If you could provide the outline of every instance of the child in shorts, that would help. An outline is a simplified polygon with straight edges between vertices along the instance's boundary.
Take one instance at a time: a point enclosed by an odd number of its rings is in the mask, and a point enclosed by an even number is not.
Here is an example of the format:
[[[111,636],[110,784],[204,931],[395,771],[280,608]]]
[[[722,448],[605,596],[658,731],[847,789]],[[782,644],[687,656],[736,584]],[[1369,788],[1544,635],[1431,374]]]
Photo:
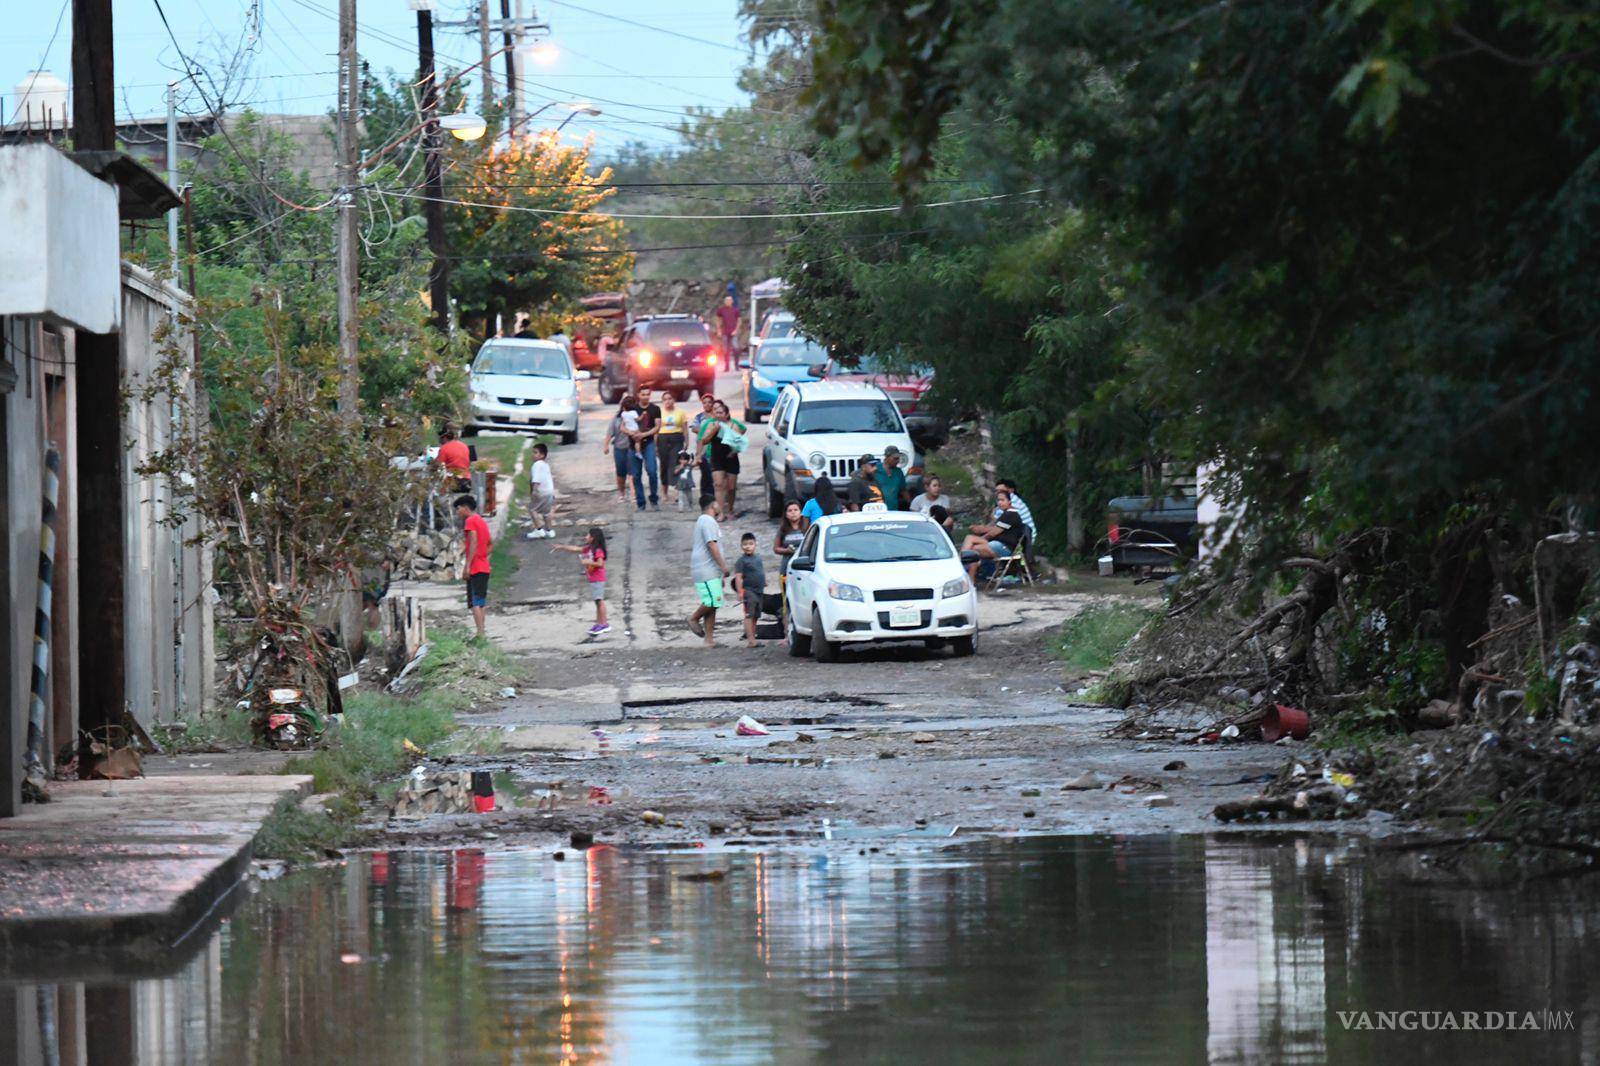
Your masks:
[[[577,553],[584,568],[588,595],[595,603],[596,621],[588,630],[589,637],[597,637],[610,632],[605,604],[606,562],[607,555],[605,535],[601,528],[591,526],[582,545],[558,545],[552,547],[552,552],[561,551]]]
[[[692,454],[687,450],[679,452],[673,478],[673,483],[676,489],[678,511],[685,510],[689,501],[695,497],[694,466]]]
[[[741,554],[734,564],[734,575],[735,591],[742,601],[744,610],[744,627],[748,648],[757,647],[756,629],[762,610],[762,602],[765,585],[764,566],[757,552],[757,539],[754,533],[746,532],[741,536]]]

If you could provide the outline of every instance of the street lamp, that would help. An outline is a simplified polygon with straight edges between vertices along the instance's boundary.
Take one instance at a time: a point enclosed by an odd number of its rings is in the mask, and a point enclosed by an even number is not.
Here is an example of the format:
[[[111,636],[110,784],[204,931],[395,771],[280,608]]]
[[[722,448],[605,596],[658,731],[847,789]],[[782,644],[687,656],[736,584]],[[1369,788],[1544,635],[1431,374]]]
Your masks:
[[[462,141],[476,141],[485,135],[487,128],[486,120],[481,116],[465,113],[442,116],[439,120],[440,127],[450,132],[452,136]]]
[[[601,110],[590,105],[574,108],[570,114],[557,126],[556,131],[559,134],[569,122],[579,115],[594,116],[598,116],[602,114]]]
[[[543,40],[521,50],[539,65],[546,66],[553,64],[560,57],[560,52],[557,46],[551,41]]]

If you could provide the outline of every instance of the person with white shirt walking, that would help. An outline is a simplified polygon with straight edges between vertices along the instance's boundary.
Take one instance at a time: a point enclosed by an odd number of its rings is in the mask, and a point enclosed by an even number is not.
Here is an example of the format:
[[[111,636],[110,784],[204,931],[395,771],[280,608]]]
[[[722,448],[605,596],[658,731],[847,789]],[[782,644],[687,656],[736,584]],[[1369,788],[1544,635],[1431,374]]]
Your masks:
[[[548,460],[548,447],[542,443],[534,443],[532,451],[534,461],[530,470],[529,482],[530,494],[529,515],[533,527],[526,535],[526,540],[546,539],[555,537],[552,517],[556,493],[551,470]]]

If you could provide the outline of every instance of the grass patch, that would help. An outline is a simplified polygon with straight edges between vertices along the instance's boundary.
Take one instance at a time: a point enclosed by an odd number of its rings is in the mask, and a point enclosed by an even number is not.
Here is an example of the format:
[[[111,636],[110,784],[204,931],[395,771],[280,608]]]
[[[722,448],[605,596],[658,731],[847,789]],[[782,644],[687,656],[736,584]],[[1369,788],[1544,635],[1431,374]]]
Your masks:
[[[436,630],[430,639],[428,655],[417,669],[422,689],[414,696],[399,696],[384,692],[362,692],[345,699],[344,724],[326,737],[323,748],[283,772],[312,775],[314,793],[336,793],[329,812],[309,813],[290,802],[273,813],[257,837],[257,856],[297,862],[320,857],[326,850],[346,846],[359,836],[356,826],[363,804],[392,800],[399,778],[413,765],[405,740],[424,750],[440,744],[455,731],[455,715],[515,678],[516,660],[491,644],[470,641],[462,631]]]
[[[152,730],[168,754],[189,754],[228,751],[250,746],[252,739],[249,711],[230,706],[225,709],[191,718],[178,719],[170,723],[157,723]]]
[[[1154,609],[1142,605],[1120,603],[1091,606],[1065,622],[1056,641],[1056,655],[1070,667],[1080,670],[1101,670],[1109,668],[1122,650],[1138,633],[1155,613]]]

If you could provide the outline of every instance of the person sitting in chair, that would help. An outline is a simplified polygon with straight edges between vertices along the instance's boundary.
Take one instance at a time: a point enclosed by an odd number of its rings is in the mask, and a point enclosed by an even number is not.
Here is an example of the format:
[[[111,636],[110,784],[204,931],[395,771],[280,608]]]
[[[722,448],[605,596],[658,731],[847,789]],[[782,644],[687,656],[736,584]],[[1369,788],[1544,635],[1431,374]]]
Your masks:
[[[969,579],[977,585],[980,568],[986,567],[992,572],[994,560],[1008,558],[1017,550],[1027,527],[1012,506],[1010,494],[1003,489],[996,492],[995,518],[988,524],[970,526],[971,534],[965,538],[960,550],[975,552],[979,557],[968,566]]]

